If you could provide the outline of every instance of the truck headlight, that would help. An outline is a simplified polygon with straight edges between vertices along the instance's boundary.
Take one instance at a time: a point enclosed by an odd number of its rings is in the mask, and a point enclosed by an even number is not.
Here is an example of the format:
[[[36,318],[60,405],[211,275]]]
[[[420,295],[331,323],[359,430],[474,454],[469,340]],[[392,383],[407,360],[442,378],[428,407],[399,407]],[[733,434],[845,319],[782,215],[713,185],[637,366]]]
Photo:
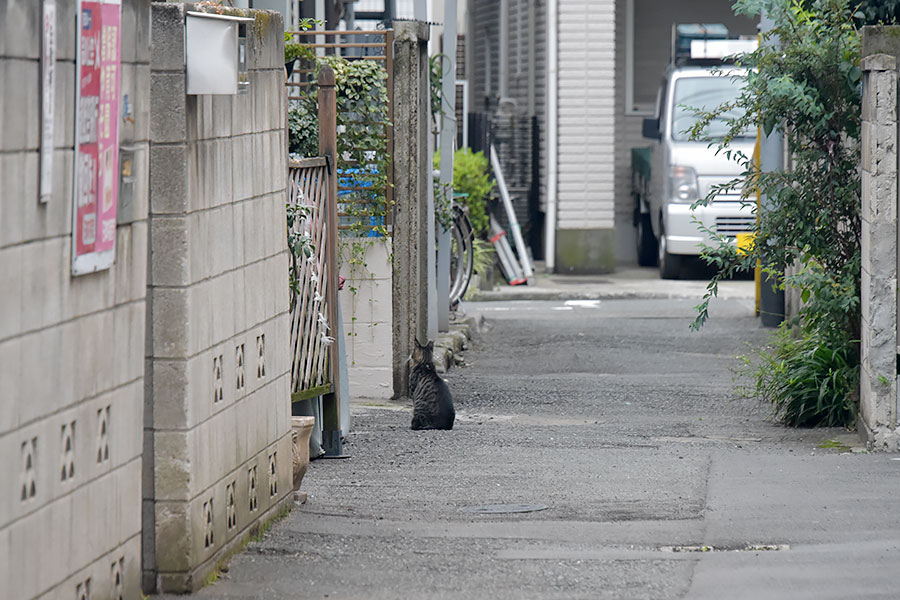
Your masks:
[[[676,202],[685,203],[693,203],[699,199],[699,187],[696,172],[693,168],[675,165],[670,167],[669,174],[670,185],[672,200]]]

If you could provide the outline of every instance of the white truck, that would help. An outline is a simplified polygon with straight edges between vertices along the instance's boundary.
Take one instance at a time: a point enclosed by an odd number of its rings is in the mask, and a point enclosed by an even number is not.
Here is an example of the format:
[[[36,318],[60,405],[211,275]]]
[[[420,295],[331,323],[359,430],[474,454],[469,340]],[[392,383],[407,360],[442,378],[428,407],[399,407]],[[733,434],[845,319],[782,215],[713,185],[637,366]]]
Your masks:
[[[756,40],[729,40],[723,26],[677,25],[673,35],[673,60],[665,71],[658,95],[656,115],[643,121],[643,136],[655,141],[649,148],[636,148],[632,153],[632,185],[638,261],[643,267],[658,264],[661,278],[678,279],[684,258],[700,255],[703,244],[712,242],[704,228],[733,239],[752,230],[755,217],[752,210],[741,201],[739,189],[719,194],[710,204],[692,209],[693,204],[708,194],[713,187],[733,180],[743,169],[737,162],[716,151],[718,141],[726,131],[724,119],[711,122],[704,140],[691,140],[688,131],[697,122],[693,109],[711,109],[733,99],[739,94],[746,72],[724,62],[724,57],[752,50],[756,45]],[[756,135],[755,129],[733,139],[730,148],[752,157]],[[709,39],[711,27],[719,39]]]

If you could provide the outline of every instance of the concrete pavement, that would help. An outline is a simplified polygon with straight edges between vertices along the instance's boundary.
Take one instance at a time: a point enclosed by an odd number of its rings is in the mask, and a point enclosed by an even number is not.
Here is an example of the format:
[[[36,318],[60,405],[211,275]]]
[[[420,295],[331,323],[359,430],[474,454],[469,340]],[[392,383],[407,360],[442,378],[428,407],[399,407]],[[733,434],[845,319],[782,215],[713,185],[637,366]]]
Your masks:
[[[900,555],[900,463],[893,455],[861,453],[851,432],[835,429],[791,430],[770,422],[766,407],[735,394],[734,356],[766,338],[753,315],[752,282],[737,282],[736,298],[714,303],[711,322],[698,334],[687,331],[699,296],[665,299],[631,297],[599,300],[505,301],[464,305],[467,311],[484,315],[490,327],[464,353],[468,366],[448,373],[459,417],[453,432],[410,432],[408,407],[357,399],[353,407],[355,428],[344,444],[350,459],[314,461],[302,485],[310,500],[232,561],[220,581],[198,593],[199,598],[546,599],[897,598]],[[548,507],[531,513],[481,515],[466,509],[493,504],[534,504]],[[657,286],[659,282],[637,277],[635,286]]]

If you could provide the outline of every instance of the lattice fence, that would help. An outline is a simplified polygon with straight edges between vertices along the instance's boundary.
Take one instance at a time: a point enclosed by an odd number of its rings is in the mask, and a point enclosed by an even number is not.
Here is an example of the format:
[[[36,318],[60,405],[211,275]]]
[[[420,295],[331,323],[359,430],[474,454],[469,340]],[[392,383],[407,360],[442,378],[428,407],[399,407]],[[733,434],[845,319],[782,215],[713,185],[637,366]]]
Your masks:
[[[329,195],[332,174],[326,158],[313,158],[289,162],[290,205],[298,210],[290,237],[301,240],[302,250],[299,257],[292,252],[291,267],[295,282],[291,297],[292,396],[295,400],[329,393],[332,387],[333,371],[330,358],[334,335],[331,322],[332,308],[329,303],[337,301],[335,291],[328,288],[336,265],[332,264],[328,246],[334,242],[329,235]]]

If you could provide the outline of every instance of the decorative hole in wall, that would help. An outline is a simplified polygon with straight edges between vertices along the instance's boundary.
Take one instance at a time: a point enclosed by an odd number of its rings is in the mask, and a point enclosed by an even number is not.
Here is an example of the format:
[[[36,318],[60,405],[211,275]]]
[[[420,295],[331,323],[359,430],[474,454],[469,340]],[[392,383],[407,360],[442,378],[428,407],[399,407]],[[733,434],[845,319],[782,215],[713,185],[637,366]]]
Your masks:
[[[237,524],[237,520],[235,500],[236,493],[235,492],[236,482],[231,482],[227,487],[226,523],[229,530],[235,528]]]
[[[124,590],[124,573],[125,569],[124,564],[124,556],[111,564],[111,577],[113,593],[112,598],[115,600],[124,600],[125,595]]]
[[[253,465],[248,471],[249,508],[251,512],[256,510],[258,507],[257,482],[257,466]]]
[[[71,423],[63,424],[61,430],[61,455],[60,460],[61,464],[60,471],[60,481],[64,482],[69,481],[74,478],[75,468],[74,460],[75,454],[74,450],[75,438],[75,430],[76,422],[72,421]]]
[[[108,431],[110,419],[110,405],[97,411],[97,422],[98,420],[97,433],[96,453],[97,459],[97,463],[101,464],[109,460],[109,454]]]
[[[212,402],[217,403],[222,401],[224,396],[223,373],[223,357],[221,354],[213,358],[213,376],[214,380],[213,391],[214,393]]]
[[[244,387],[245,378],[244,357],[244,344],[241,344],[236,347],[235,353],[236,361],[236,389],[241,391]]]
[[[37,438],[35,437],[22,443],[21,449],[22,453],[22,468],[20,480],[21,486],[20,498],[22,502],[28,501],[36,496],[36,454]]]
[[[257,377],[261,378],[265,377],[265,334],[257,335]]]
[[[76,589],[76,600],[90,600],[91,596],[90,592],[91,586],[91,578],[87,578],[84,582],[77,584]]]
[[[277,452],[274,452],[269,455],[269,466],[268,470],[269,482],[269,489],[270,497],[274,497],[277,493]]]
[[[207,548],[214,546],[214,523],[213,500],[211,497],[208,501],[203,503],[204,533],[204,547]]]

